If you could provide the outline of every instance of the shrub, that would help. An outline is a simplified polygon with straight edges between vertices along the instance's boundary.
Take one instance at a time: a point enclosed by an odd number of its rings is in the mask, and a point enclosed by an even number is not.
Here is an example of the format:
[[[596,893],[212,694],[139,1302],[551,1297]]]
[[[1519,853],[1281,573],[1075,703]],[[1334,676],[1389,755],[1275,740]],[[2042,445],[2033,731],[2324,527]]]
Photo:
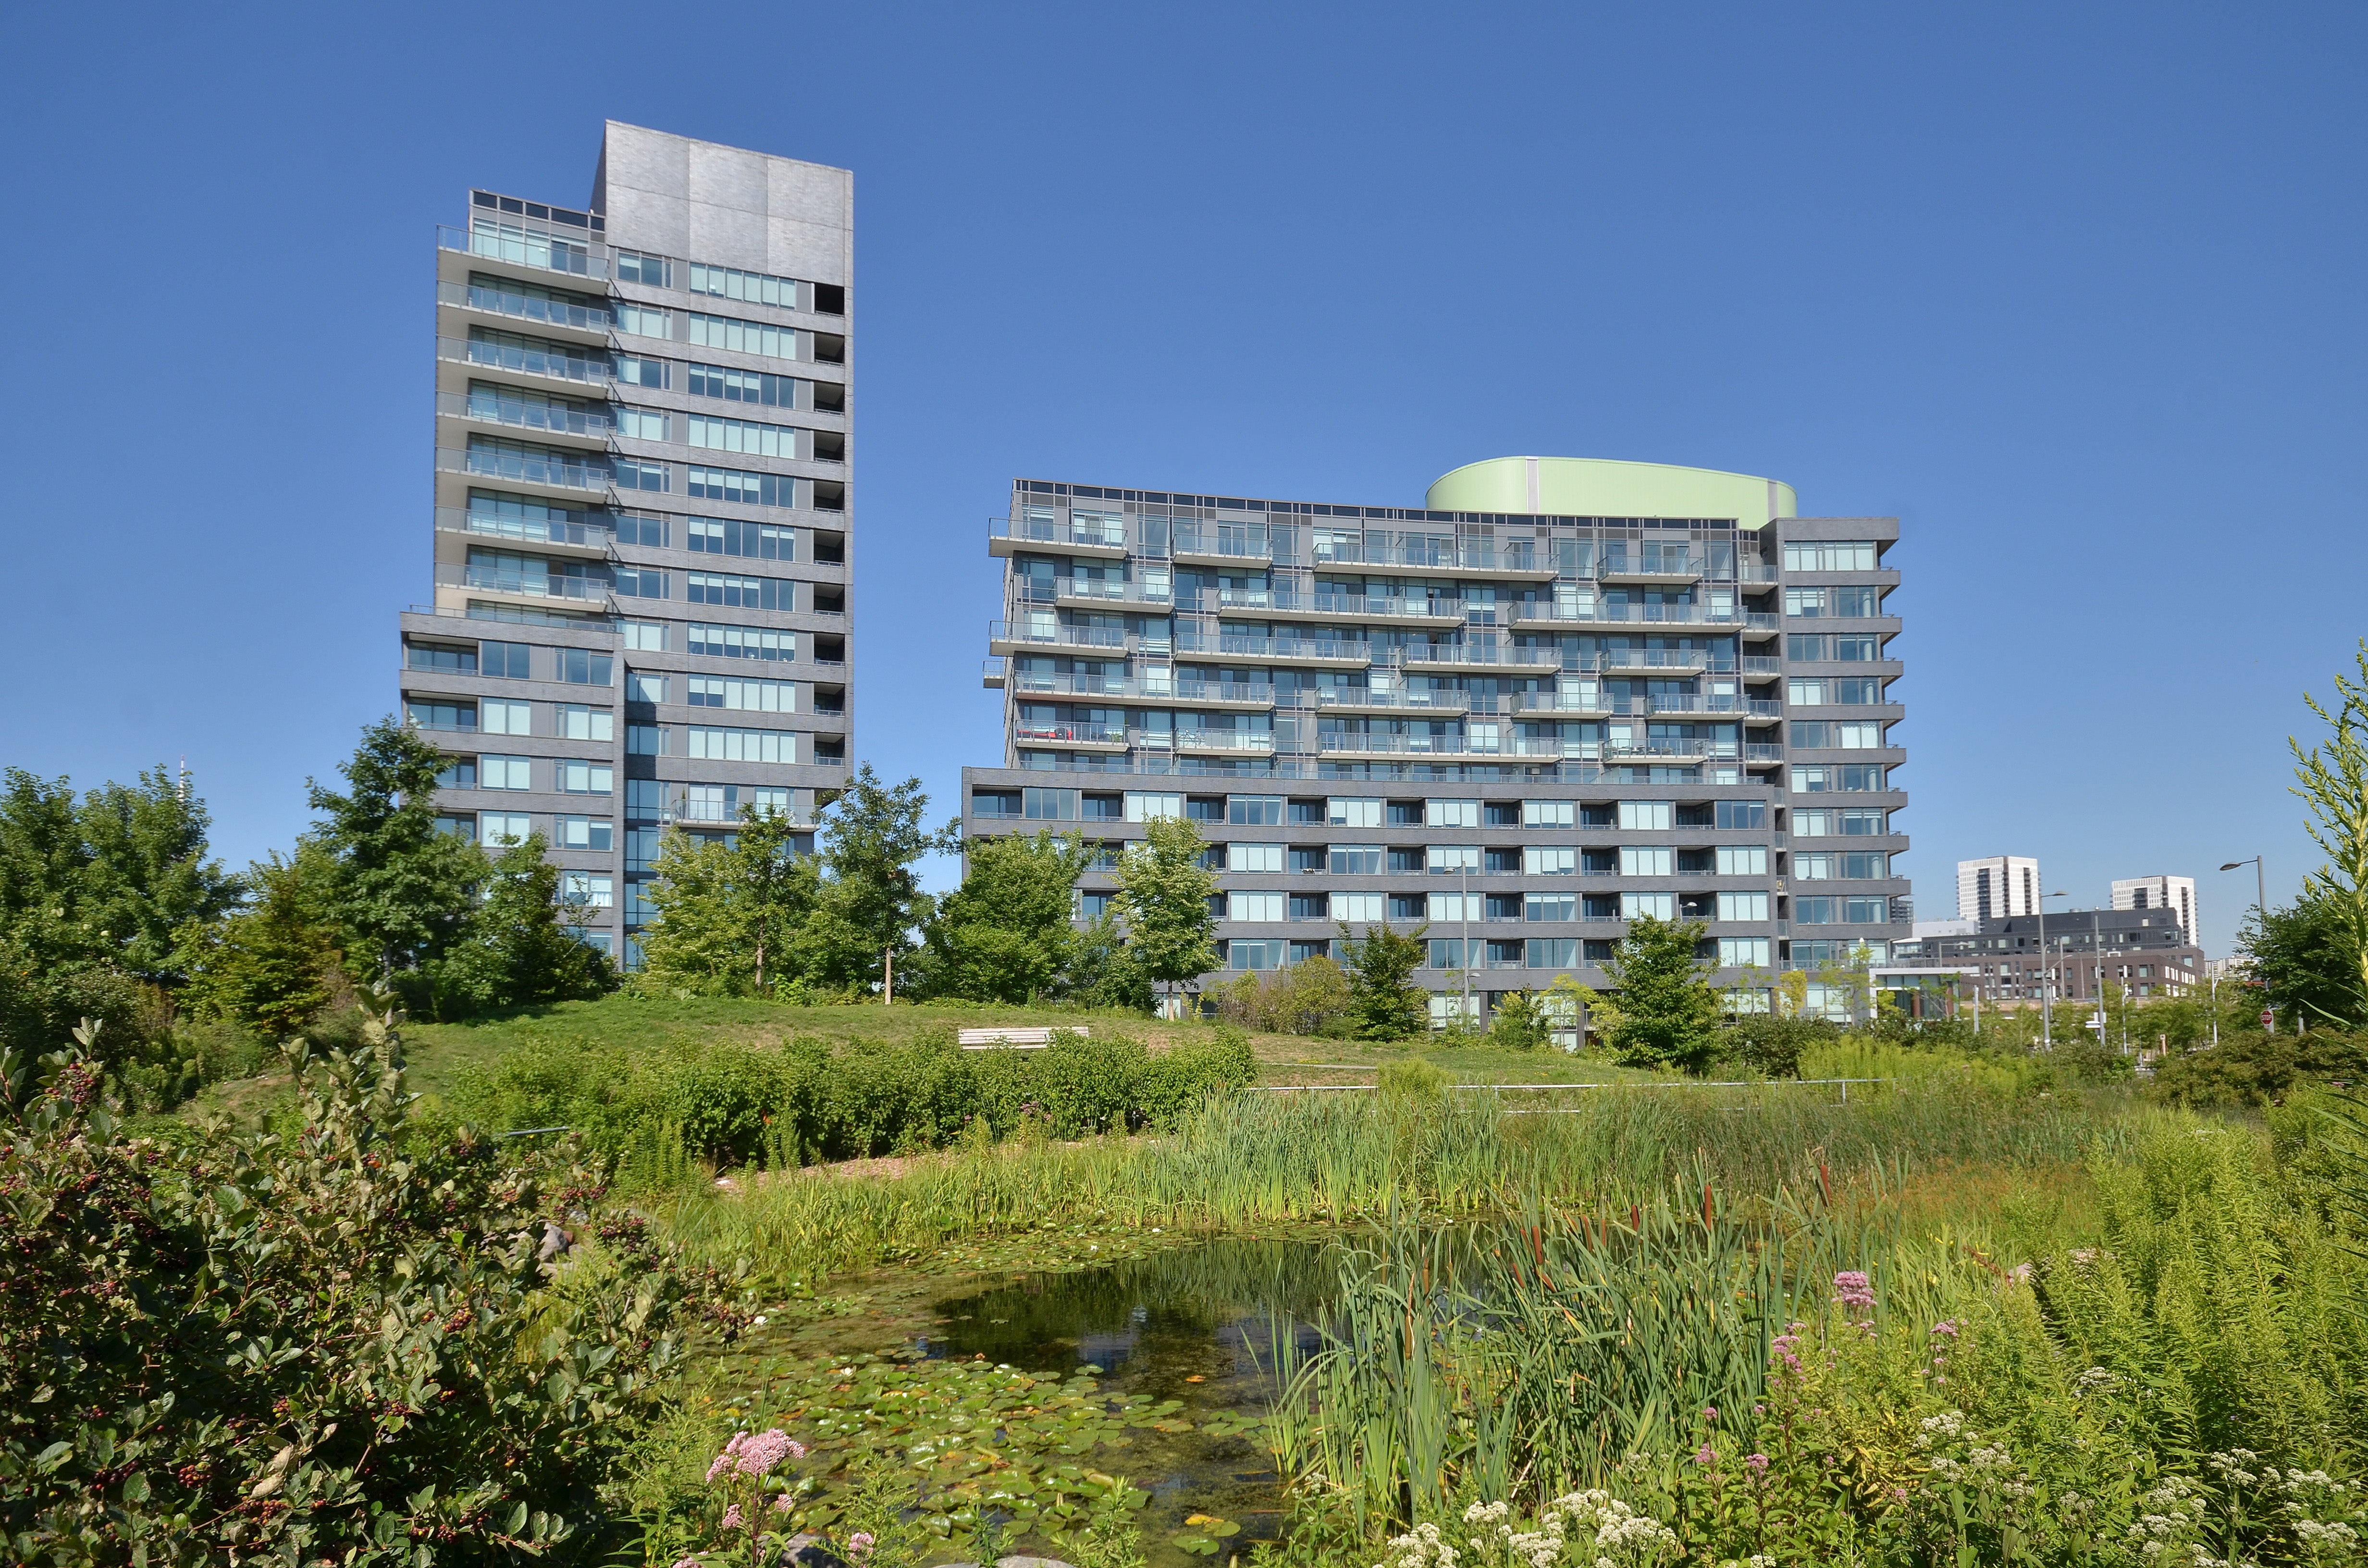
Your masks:
[[[2164,1061],[2156,1073],[2155,1094],[2173,1103],[2195,1106],[2272,1105],[2282,1103],[2298,1089],[2336,1085],[2353,1086],[2368,1080],[2368,1037],[2318,1028],[2304,1035],[2253,1032],[2226,1036],[2219,1046],[2201,1048]]]
[[[601,1215],[594,1174],[556,1155],[471,1141],[416,1153],[401,1146],[407,1104],[398,1040],[381,1024],[359,1055],[289,1053],[303,1102],[295,1138],[223,1138],[186,1149],[128,1137],[94,1062],[92,1030],[34,1071],[15,1052],[1,1051],[0,1301],[0,1520],[12,1561],[190,1562],[236,1560],[409,1565],[428,1547],[441,1560],[484,1560],[598,1533],[615,1460],[659,1406],[680,1295],[670,1258]],[[613,1250],[568,1251],[595,1233],[614,1236]]]
[[[1448,1074],[1435,1064],[1421,1057],[1406,1057],[1383,1063],[1377,1073],[1377,1087],[1384,1099],[1412,1102],[1431,1102],[1442,1099],[1449,1082]]]
[[[1770,1078],[1800,1078],[1803,1053],[1816,1046],[1831,1044],[1841,1038],[1842,1030],[1827,1019],[1758,1013],[1736,1017],[1724,1028],[1725,1050],[1746,1068]]]

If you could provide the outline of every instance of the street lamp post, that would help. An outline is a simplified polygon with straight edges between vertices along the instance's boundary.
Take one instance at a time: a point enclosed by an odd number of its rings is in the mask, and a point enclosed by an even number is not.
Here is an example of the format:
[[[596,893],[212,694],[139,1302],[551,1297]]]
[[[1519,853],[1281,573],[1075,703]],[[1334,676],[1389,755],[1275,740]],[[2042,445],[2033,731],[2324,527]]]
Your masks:
[[[2041,961],[2040,985],[2043,1006],[2043,1049],[2052,1050],[2052,989],[2047,954],[2044,903],[2048,899],[2069,896],[2066,892],[2059,891],[2043,893],[2035,904],[2039,926],[2038,935]]]
[[[2248,859],[2240,859],[2224,864],[2218,869],[2223,872],[2237,869],[2248,863],[2255,867],[2257,874],[2257,907],[2260,927],[2265,933],[2266,920],[2265,878],[2262,857],[2258,855]],[[2213,1044],[2217,1045],[2216,976],[2213,989],[2214,1003]]]

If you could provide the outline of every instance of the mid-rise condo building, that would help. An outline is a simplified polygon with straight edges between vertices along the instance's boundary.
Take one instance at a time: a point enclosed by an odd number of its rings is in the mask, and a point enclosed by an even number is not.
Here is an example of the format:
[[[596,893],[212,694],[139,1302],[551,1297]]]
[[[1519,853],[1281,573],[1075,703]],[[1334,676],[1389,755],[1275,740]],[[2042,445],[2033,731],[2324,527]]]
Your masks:
[[[1907,881],[1895,874],[1904,754],[1889,733],[1899,721],[1895,518],[1801,518],[1789,485],[1690,467],[1510,457],[1452,472],[1414,508],[1219,496],[1023,478],[988,531],[1005,576],[985,680],[1004,698],[1007,743],[1000,767],[964,769],[966,832],[1077,831],[1101,850],[1081,890],[1082,918],[1108,908],[1117,855],[1156,816],[1184,815],[1201,825],[1224,888],[1220,949],[1227,971],[1270,971],[1332,949],[1342,929],[1427,927],[1435,1018],[1571,973],[1595,986],[1630,918],[1702,921],[1724,984],[1752,985],[1771,971],[1884,961],[1907,929]]]
[[[609,122],[588,200],[579,206],[473,189],[463,222],[437,231],[432,598],[401,616],[403,712],[451,757],[437,801],[446,826],[495,847],[542,833],[593,943],[631,964],[661,825],[724,831],[752,804],[807,819],[847,778],[849,726],[852,176],[847,171]]]

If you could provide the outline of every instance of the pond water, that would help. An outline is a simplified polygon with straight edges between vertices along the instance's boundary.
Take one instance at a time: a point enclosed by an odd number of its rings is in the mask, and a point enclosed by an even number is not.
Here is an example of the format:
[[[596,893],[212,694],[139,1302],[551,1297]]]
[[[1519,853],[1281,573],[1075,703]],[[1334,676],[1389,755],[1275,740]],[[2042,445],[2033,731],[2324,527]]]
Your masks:
[[[1066,1376],[1096,1367],[1102,1392],[1178,1402],[1191,1431],[1132,1431],[1120,1449],[1098,1449],[1090,1463],[1151,1494],[1141,1517],[1146,1553],[1158,1568],[1225,1558],[1277,1533],[1286,1507],[1270,1455],[1253,1436],[1220,1435],[1198,1429],[1223,1411],[1263,1415],[1274,1399],[1277,1335],[1289,1333],[1312,1350],[1315,1332],[1297,1326],[1317,1317],[1330,1275],[1321,1243],[1231,1239],[1212,1241],[1087,1271],[1024,1275],[989,1288],[939,1299],[932,1306],[933,1325],[914,1340],[909,1351],[927,1358],[985,1358],[1029,1372]],[[1239,1526],[1237,1533],[1187,1523],[1197,1515]]]

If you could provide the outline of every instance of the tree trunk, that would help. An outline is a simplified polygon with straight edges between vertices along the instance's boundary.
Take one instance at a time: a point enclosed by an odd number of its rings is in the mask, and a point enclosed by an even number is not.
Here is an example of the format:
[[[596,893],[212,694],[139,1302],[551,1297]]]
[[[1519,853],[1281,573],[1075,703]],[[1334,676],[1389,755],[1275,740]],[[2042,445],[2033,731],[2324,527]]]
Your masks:
[[[894,949],[892,945],[883,952],[883,1005],[893,1006],[894,978]]]
[[[760,939],[757,945],[755,958],[755,978],[757,993],[761,996],[765,991],[764,967],[765,960],[765,943]]]

